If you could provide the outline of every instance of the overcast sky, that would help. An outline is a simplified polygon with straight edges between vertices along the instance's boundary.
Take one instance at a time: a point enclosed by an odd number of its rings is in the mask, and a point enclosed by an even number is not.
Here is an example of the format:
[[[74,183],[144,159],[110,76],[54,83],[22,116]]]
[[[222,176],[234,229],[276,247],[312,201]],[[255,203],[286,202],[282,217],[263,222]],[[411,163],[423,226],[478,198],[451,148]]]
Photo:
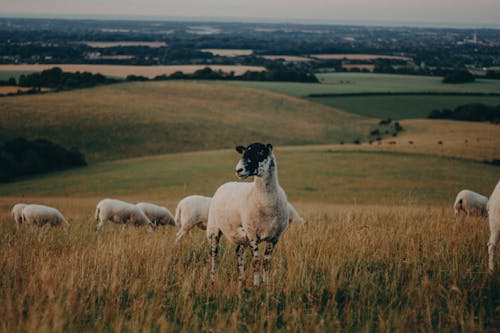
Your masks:
[[[66,15],[79,16],[125,16],[129,18],[151,16],[158,17],[215,17],[276,18],[293,21],[310,19],[335,22],[339,20],[343,21],[370,22],[412,22],[447,23],[459,23],[500,24],[500,0],[140,0],[0,0],[0,16],[20,15],[24,14],[50,17]]]

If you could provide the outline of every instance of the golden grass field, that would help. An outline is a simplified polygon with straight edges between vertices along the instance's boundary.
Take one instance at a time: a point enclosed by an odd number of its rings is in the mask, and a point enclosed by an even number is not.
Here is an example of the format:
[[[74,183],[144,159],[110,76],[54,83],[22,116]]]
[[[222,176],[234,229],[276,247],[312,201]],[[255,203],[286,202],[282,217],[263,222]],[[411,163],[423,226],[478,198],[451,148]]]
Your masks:
[[[208,284],[209,250],[202,231],[195,229],[176,248],[172,244],[176,228],[166,227],[149,234],[146,229],[108,224],[100,234],[95,232],[94,208],[103,197],[114,197],[133,202],[145,200],[164,205],[174,211],[176,203],[185,195],[196,193],[210,195],[223,182],[234,180],[233,168],[239,156],[233,151],[194,152],[98,163],[80,170],[76,169],[0,186],[0,265],[2,269],[0,299],[0,330],[5,332],[120,331],[290,331],[309,332],[342,331],[494,331],[500,326],[500,276],[487,274],[486,249],[488,227],[485,218],[462,218],[454,223],[452,205],[457,190],[466,187],[488,195],[498,178],[498,168],[468,160],[392,152],[334,151],[331,146],[276,147],[280,180],[291,201],[306,221],[306,225],[291,225],[280,241],[273,256],[272,281],[268,286],[252,287],[249,275],[244,289],[238,289],[234,248],[223,239],[216,286]],[[71,222],[71,230],[23,228],[17,230],[9,214],[12,205],[19,201],[57,206]]]
[[[310,57],[325,60],[331,60],[336,59],[340,60],[344,59],[353,60],[367,60],[386,59],[403,60],[408,61],[412,59],[408,57],[398,56],[385,55],[363,54],[312,54]]]
[[[343,138],[349,140],[368,132],[369,127],[375,121],[297,98],[260,90],[204,83],[163,81],[163,82],[128,83],[59,93],[24,96],[1,99],[0,125],[4,135],[9,137],[24,136],[31,138],[42,137],[59,143],[67,147],[78,147],[89,160],[101,160],[152,155],[160,153],[225,148],[232,146],[232,141],[248,142],[264,137],[276,144],[328,143]]]
[[[153,48],[155,48],[164,47],[168,45],[164,42],[158,42],[136,41],[124,41],[110,42],[84,41],[86,42],[82,42],[82,43],[94,48],[103,48],[120,47],[141,46],[145,46]]]
[[[195,229],[176,248],[172,244],[176,230],[169,226],[149,234],[145,229],[107,225],[101,233],[94,232],[93,210],[98,198],[69,198],[45,197],[42,202],[57,206],[71,218],[71,230],[23,228],[17,231],[7,212],[11,203],[4,199],[0,200],[1,216],[0,246],[1,284],[0,330],[4,332],[125,331],[253,331],[329,332],[334,331],[460,331],[491,332],[499,327],[499,302],[500,278],[486,273],[486,242],[488,235],[485,219],[470,218],[453,224],[449,207],[336,205],[331,203],[303,204],[296,205],[307,222],[305,226],[291,225],[283,236],[274,253],[271,274],[272,281],[268,286],[252,287],[248,277],[245,289],[238,289],[234,248],[223,239],[216,283],[213,287],[209,284],[209,250],[202,231]]]
[[[367,132],[378,122],[304,100],[261,90],[200,83],[161,82],[124,84],[53,94],[1,98],[0,127],[6,135],[39,135],[67,145],[83,145],[91,163],[87,167],[48,174],[0,185],[0,332],[236,332],[390,332],[497,332],[500,327],[500,273],[488,274],[486,245],[489,235],[487,219],[471,217],[453,221],[453,202],[458,191],[467,188],[489,196],[500,176],[499,168],[480,161],[498,157],[499,125],[438,120],[400,120],[405,131],[378,144],[331,144],[346,134],[351,138]],[[109,224],[96,234],[94,212],[97,202],[108,196],[133,202],[146,201],[164,205],[174,212],[178,201],[189,194],[212,195],[221,183],[235,181],[234,168],[240,155],[226,148],[256,140],[274,143],[280,183],[307,224],[290,226],[280,240],[273,255],[270,285],[253,287],[249,272],[243,289],[238,288],[235,248],[222,237],[216,286],[209,285],[209,248],[202,231],[195,229],[174,248],[175,227],[160,228],[151,234],[146,229]],[[57,228],[16,228],[9,211],[16,202],[41,203],[59,208],[72,225],[68,232]],[[176,151],[171,143],[190,151],[196,146],[205,151],[159,154]]]
[[[208,67],[215,71],[221,71],[227,73],[234,72],[236,76],[243,74],[247,71],[265,71],[265,67],[255,66],[223,65],[186,65],[164,66],[145,66],[123,65],[101,65],[79,64],[38,64],[36,65],[25,64],[21,65],[0,65],[0,71],[30,71],[37,72],[49,69],[57,66],[66,72],[90,72],[95,74],[99,73],[106,76],[117,77],[124,77],[131,75],[143,76],[149,78],[153,78],[162,75],[169,75],[179,71],[188,74],[194,73],[196,71]]]
[[[375,141],[371,143],[365,142],[359,145],[350,144],[341,146],[332,144],[331,149],[340,150],[352,150],[371,151],[398,152],[433,155],[476,160],[481,161],[497,159],[500,155],[500,126],[486,123],[453,121],[449,120],[410,119],[399,121],[405,130],[396,137],[388,136],[379,143]]]
[[[32,88],[27,87],[9,86],[0,86],[0,95],[5,94],[14,94],[18,92],[19,91],[27,91],[31,89]]]
[[[203,49],[200,51],[212,53],[213,55],[220,56],[234,57],[235,56],[245,56],[253,54],[253,50],[249,49]]]
[[[312,61],[313,61],[313,59],[306,57],[300,56],[280,55],[263,55],[262,57],[266,59],[273,60],[283,59],[286,61],[293,62]]]

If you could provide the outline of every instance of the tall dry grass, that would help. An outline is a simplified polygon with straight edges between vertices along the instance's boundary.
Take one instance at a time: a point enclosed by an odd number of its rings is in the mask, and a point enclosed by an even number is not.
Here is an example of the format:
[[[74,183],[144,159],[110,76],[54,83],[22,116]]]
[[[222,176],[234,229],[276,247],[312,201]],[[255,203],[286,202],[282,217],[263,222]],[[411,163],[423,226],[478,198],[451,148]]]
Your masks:
[[[266,331],[324,332],[339,331],[490,331],[500,328],[500,278],[486,274],[486,243],[488,235],[486,220],[466,219],[453,224],[449,208],[353,206],[333,206],[321,204],[296,204],[308,223],[304,226],[292,225],[278,244],[274,254],[270,285],[253,288],[249,273],[246,288],[238,289],[234,247],[223,240],[215,287],[208,283],[208,246],[203,233],[195,229],[177,248],[172,246],[175,230],[169,227],[149,234],[145,229],[107,225],[101,233],[93,231],[93,202],[88,199],[82,201],[55,199],[73,224],[69,232],[56,229],[15,228],[7,213],[7,202],[1,203],[0,258],[0,330],[4,332],[179,331],[239,331],[243,332]]]

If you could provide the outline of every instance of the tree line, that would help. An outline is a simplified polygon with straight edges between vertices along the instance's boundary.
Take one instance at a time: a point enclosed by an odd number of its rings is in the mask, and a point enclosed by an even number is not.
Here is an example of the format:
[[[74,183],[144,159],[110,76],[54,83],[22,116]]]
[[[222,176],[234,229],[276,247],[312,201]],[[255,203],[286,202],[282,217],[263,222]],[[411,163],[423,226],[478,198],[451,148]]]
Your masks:
[[[491,106],[479,103],[469,104],[459,106],[453,109],[448,109],[434,110],[429,114],[428,118],[441,119],[448,119],[464,121],[490,122],[496,124],[500,124],[500,105],[495,106]]]
[[[301,82],[318,83],[319,81],[313,72],[307,69],[281,65],[277,66],[276,65],[268,67],[265,71],[247,71],[240,75],[235,75],[234,72],[227,73],[219,70],[215,71],[208,67],[198,70],[193,73],[186,74],[180,71],[175,72],[169,75],[164,75],[156,76],[153,80],[161,81],[162,80],[233,80],[256,81],[274,81],[297,82]],[[125,79],[128,81],[146,81],[150,79],[143,76],[130,75]]]
[[[17,138],[0,143],[0,182],[8,182],[20,177],[77,167],[86,166],[87,164],[84,155],[76,149],[69,150],[61,146],[44,139],[38,139],[31,141],[24,138]]]

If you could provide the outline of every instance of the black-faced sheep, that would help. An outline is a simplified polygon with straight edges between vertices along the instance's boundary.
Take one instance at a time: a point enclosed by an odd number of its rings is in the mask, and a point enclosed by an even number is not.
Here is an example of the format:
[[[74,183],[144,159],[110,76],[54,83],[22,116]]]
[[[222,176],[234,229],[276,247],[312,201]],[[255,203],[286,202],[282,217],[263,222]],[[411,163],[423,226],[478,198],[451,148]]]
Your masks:
[[[180,228],[176,235],[175,243],[178,243],[183,236],[187,234],[190,230],[196,226],[202,230],[206,230],[210,206],[211,198],[209,197],[197,195],[191,195],[181,200],[177,205],[175,221]],[[290,224],[295,223],[303,225],[304,221],[292,204],[288,203],[288,207],[290,211]]]
[[[206,234],[211,247],[211,282],[215,283],[215,271],[219,240],[223,233],[229,241],[236,245],[236,250],[240,285],[244,279],[244,271],[243,258],[246,247],[250,247],[253,255],[252,265],[254,274],[253,279],[254,285],[258,285],[260,281],[260,259],[258,251],[259,242],[266,242],[266,246],[263,263],[263,281],[267,283],[272,251],[282,233],[288,227],[290,212],[286,194],[279,184],[276,159],[270,144],[254,143],[246,147],[239,146],[235,148],[242,156],[236,167],[236,175],[243,180],[254,175],[254,182],[232,182],[226,183],[219,187],[213,196],[210,208]]]

